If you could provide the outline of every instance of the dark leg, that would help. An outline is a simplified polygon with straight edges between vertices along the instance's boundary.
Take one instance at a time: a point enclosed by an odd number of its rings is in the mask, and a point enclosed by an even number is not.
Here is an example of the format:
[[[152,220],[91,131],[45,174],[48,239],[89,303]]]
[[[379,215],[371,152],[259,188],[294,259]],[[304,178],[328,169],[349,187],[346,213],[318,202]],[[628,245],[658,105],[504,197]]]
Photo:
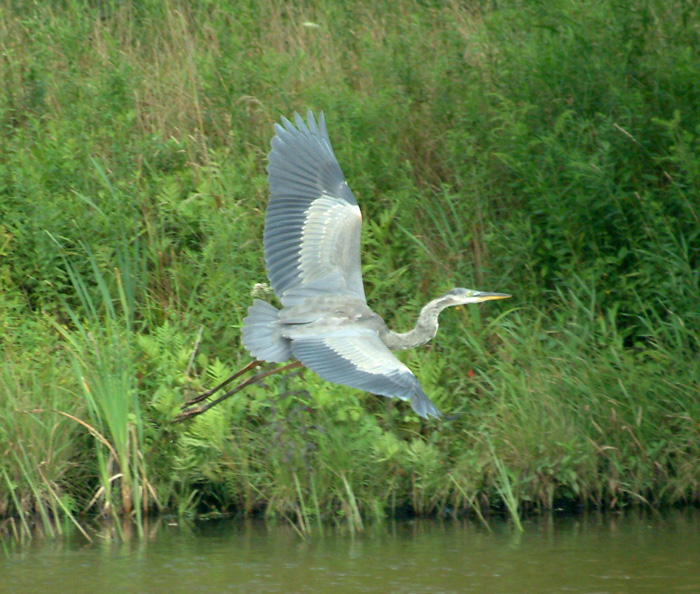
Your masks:
[[[197,407],[192,407],[191,404],[198,402],[213,394],[234,379],[239,376],[246,370],[252,368],[261,362],[255,361],[239,372],[230,377],[224,382],[204,395],[199,396],[185,404],[181,413],[175,418],[174,422],[181,422],[187,419],[200,415],[219,403],[248,386],[274,374],[275,374],[303,366],[299,361],[295,361],[284,366],[259,373],[245,380],[232,389],[213,401]]]
[[[264,363],[261,361],[254,360],[235,373],[215,387],[203,393],[196,396],[190,400],[183,404],[183,408],[189,407],[208,398],[223,388],[235,379],[239,377],[248,371]]]

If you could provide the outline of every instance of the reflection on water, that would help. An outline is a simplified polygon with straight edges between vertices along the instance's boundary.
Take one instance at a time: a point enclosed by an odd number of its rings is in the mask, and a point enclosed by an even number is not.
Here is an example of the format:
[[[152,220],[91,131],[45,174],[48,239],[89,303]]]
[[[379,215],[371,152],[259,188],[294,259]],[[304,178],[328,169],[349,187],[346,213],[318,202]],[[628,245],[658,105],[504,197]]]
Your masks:
[[[97,537],[91,546],[77,536],[58,541],[41,543],[38,539],[25,548],[5,546],[5,556],[0,558],[0,593],[90,592],[171,594],[184,593],[350,592],[403,593],[526,593],[571,592],[575,593],[700,592],[700,511],[686,510],[659,514],[610,514],[560,518],[548,517],[524,523],[525,533],[513,532],[506,523],[492,523],[493,533],[472,522],[401,521],[388,523],[354,536],[344,531],[329,528],[306,543],[288,526],[251,521],[227,521],[189,527],[158,522],[151,525],[148,539],[119,544]]]

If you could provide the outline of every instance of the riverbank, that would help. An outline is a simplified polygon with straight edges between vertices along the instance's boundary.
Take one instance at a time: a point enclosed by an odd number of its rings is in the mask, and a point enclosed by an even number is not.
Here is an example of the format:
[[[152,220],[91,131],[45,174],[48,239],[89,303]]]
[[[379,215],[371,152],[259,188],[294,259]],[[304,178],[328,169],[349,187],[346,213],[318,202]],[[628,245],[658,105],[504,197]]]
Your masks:
[[[340,6],[319,0],[294,8],[278,2],[211,2],[197,8],[176,2],[124,2],[111,9],[80,2],[4,6],[0,104],[0,453],[0,515],[76,518],[83,511],[119,516],[163,512],[187,515],[230,510],[291,518],[301,526],[327,520],[354,523],[398,513],[440,515],[502,507],[512,514],[562,505],[613,508],[629,505],[660,506],[700,502],[700,232],[700,113],[700,10],[682,2],[556,2],[544,7],[514,2],[504,8],[485,3],[469,8],[453,3]],[[400,354],[448,420],[423,422],[402,404],[324,382],[309,371],[265,381],[188,423],[172,424],[182,401],[222,380],[249,360],[240,343],[240,328],[255,287],[266,280],[261,239],[267,195],[265,164],[274,121],[310,107],[324,111],[336,155],[364,213],[363,268],[368,303],[396,330],[409,329],[423,303],[456,285],[512,293],[513,300],[445,312],[437,338],[429,346]]]

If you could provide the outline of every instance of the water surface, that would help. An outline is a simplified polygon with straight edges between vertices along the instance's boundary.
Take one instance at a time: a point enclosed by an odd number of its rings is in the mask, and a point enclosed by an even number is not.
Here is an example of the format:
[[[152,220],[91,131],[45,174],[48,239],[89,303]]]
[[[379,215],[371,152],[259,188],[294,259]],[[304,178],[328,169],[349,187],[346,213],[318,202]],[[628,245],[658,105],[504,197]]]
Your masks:
[[[607,514],[560,518],[550,517],[524,522],[525,533],[517,533],[505,522],[490,522],[491,532],[478,523],[463,521],[394,521],[353,536],[345,530],[326,528],[305,543],[290,526],[251,521],[226,521],[187,527],[159,521],[150,525],[148,539],[117,544],[99,536],[90,545],[77,536],[49,543],[36,540],[25,548],[5,544],[5,555],[0,558],[0,592],[29,594],[50,592],[93,593],[292,593],[328,592],[337,593],[573,593],[700,592],[700,511],[688,510],[657,514]]]

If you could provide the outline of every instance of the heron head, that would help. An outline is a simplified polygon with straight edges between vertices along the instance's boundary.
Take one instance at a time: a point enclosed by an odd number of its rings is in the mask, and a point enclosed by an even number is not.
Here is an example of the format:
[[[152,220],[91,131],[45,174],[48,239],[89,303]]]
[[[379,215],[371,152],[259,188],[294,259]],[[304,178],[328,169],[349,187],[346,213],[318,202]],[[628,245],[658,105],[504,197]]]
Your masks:
[[[444,296],[448,305],[459,305],[472,303],[476,303],[484,301],[509,298],[512,295],[492,292],[484,292],[462,288],[456,288],[447,292]]]

